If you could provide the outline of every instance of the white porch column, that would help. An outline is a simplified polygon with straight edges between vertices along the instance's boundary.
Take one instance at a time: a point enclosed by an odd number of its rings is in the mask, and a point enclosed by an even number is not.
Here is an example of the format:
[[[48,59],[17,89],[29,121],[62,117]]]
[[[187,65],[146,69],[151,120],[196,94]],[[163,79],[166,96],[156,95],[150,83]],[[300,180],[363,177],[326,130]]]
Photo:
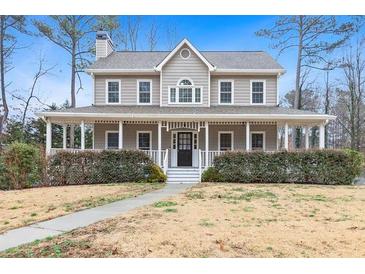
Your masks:
[[[119,121],[119,126],[118,141],[118,149],[123,149],[123,121]]]
[[[85,125],[84,120],[82,120],[80,125],[81,129],[81,150],[84,150],[85,148]]]
[[[285,150],[288,150],[289,148],[289,129],[288,124],[286,121],[284,128],[284,146]]]
[[[323,122],[319,127],[319,147],[320,149],[324,149],[325,147],[325,126]]]
[[[50,121],[47,121],[46,124],[46,155],[49,156],[51,152],[52,142],[52,125]]]
[[[208,160],[209,156],[209,125],[207,121],[205,123],[205,168],[208,168],[209,164],[209,158]]]
[[[249,152],[250,150],[250,123],[248,122],[246,122],[246,151]]]
[[[158,162],[160,167],[162,166],[161,161],[161,133],[162,123],[160,120],[158,123]]]
[[[63,149],[66,149],[67,147],[67,125],[64,124],[63,127]]]
[[[305,150],[308,150],[309,148],[309,134],[310,128],[308,127],[303,128],[305,129]]]

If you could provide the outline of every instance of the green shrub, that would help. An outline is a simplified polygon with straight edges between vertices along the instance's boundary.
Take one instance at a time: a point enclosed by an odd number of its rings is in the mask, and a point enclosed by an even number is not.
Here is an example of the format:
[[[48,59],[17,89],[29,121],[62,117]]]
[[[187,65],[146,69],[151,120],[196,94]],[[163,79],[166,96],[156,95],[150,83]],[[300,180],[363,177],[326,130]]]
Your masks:
[[[157,165],[155,164],[153,164],[149,166],[146,168],[147,175],[148,173],[147,181],[153,183],[162,182],[166,182],[167,178],[167,177],[163,172],[161,168]]]
[[[40,151],[36,146],[24,143],[14,142],[4,151],[0,161],[0,168],[3,172],[0,180],[1,182],[1,186],[6,189],[21,189],[32,186],[41,182],[42,178],[42,173],[43,169]]]
[[[146,181],[151,182],[162,182],[166,180],[166,177],[158,166],[155,166],[151,159],[144,152],[136,150],[106,150],[101,152],[89,151],[74,153],[62,151],[49,158],[47,172],[49,185],[93,184],[98,183],[116,183]]]
[[[215,172],[209,171],[214,174],[219,174],[220,181],[229,182],[254,183],[306,183],[329,184],[351,184],[360,173],[363,161],[363,158],[360,153],[352,151],[328,150],[312,150],[314,151],[291,152],[278,152],[274,153],[254,152],[250,153],[238,152],[234,152],[226,153],[215,158],[214,163]]]
[[[219,173],[217,169],[214,167],[208,167],[202,174],[201,181],[204,182],[221,182],[223,181],[222,177]]]

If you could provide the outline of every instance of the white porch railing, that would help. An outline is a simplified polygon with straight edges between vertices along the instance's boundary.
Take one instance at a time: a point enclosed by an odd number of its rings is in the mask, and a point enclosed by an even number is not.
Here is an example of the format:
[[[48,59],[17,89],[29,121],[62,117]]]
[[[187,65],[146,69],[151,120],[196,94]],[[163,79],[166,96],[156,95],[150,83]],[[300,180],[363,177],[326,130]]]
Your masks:
[[[88,151],[93,151],[100,152],[104,150],[105,149],[85,149],[83,150],[79,148],[65,148],[67,149],[61,148],[51,148],[50,153],[51,156],[61,151],[65,151],[73,153],[78,153]],[[162,167],[162,165],[158,163],[158,150],[143,150],[153,161],[153,162]],[[161,151],[161,159],[165,159],[165,156],[167,152],[168,154],[168,150],[164,151]]]
[[[227,152],[229,151],[208,151],[208,167],[212,166],[213,164],[214,158],[218,156]],[[205,151],[200,150],[200,156],[202,164],[202,166],[207,167],[206,164],[206,155]]]
[[[51,148],[50,150],[50,154],[51,156],[57,153],[57,152],[64,151],[72,153],[78,153],[88,151],[93,151],[100,152],[104,149],[84,149],[84,150],[77,148],[65,148],[67,149],[61,148]]]

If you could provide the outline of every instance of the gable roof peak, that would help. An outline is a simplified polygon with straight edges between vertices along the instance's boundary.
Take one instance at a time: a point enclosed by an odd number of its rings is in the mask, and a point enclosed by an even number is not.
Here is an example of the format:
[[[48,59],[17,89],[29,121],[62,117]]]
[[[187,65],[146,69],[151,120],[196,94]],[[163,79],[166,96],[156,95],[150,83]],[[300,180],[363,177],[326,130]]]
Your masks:
[[[156,67],[155,65],[155,70],[160,71],[161,71],[163,66],[176,54],[176,52],[186,44],[207,66],[210,71],[214,71],[216,69],[214,65],[213,65],[200,53],[198,49],[193,46],[187,38],[184,38],[181,42],[177,44],[177,46],[160,62]]]

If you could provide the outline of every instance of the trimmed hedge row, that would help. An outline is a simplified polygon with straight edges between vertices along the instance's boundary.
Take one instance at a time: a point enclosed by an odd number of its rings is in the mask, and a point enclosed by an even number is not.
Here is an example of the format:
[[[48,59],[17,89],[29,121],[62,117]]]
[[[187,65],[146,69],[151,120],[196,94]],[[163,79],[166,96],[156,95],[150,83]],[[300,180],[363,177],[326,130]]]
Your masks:
[[[74,153],[62,151],[56,154],[49,159],[47,169],[48,178],[47,185],[66,185],[85,184],[108,183],[117,183],[143,181],[154,182],[165,182],[166,178],[161,169],[156,165],[152,161],[144,152],[133,150],[107,150],[100,152],[94,152],[90,151],[84,152]]]
[[[350,150],[312,150],[314,151],[290,152],[278,152],[274,153],[254,152],[250,153],[240,152],[229,152],[215,158],[213,166],[205,171],[202,176],[202,181],[253,183],[299,183],[322,184],[334,185],[347,184],[351,184],[356,177],[360,175],[364,160],[362,154],[358,152]]]

